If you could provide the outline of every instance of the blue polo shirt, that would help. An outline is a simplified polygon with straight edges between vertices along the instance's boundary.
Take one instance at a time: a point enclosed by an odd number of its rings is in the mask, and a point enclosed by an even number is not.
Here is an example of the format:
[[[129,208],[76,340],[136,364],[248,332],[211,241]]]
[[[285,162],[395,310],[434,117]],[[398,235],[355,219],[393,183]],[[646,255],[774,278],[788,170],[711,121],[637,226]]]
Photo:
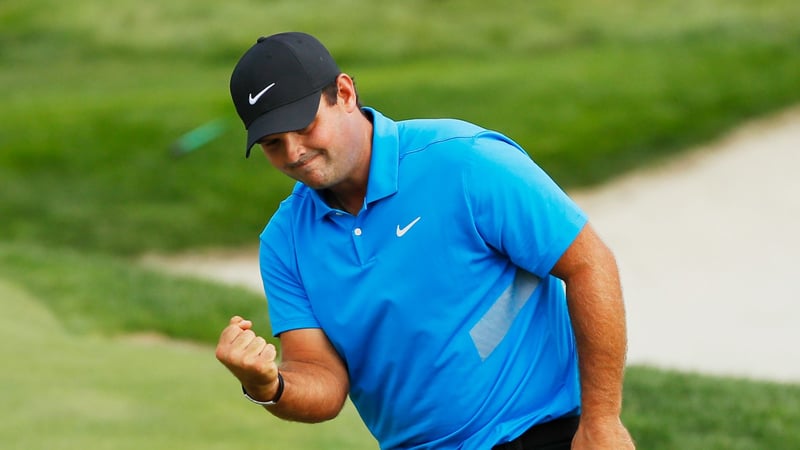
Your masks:
[[[260,263],[274,335],[299,328],[322,328],[347,365],[351,386],[350,397],[368,428],[384,449],[486,449],[514,438],[534,424],[579,412],[579,383],[574,340],[562,282],[548,273],[587,222],[584,214],[517,144],[501,134],[461,121],[445,119],[393,121],[366,107],[374,122],[373,145],[367,193],[361,212],[355,216],[328,206],[317,192],[299,182],[271,219],[261,235]]]

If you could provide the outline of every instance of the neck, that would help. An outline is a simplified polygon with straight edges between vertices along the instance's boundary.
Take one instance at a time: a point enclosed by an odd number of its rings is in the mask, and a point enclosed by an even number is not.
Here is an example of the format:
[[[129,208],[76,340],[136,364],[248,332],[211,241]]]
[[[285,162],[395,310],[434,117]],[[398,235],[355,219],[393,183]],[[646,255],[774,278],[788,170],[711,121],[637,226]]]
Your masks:
[[[326,203],[332,208],[348,212],[353,215],[357,215],[360,211],[363,204],[364,195],[345,195],[335,192],[330,189],[326,189],[320,193]]]
[[[356,129],[356,145],[360,150],[355,172],[346,180],[326,190],[324,198],[331,207],[340,209],[356,216],[363,206],[368,184],[371,159],[373,127],[371,117],[360,115]]]

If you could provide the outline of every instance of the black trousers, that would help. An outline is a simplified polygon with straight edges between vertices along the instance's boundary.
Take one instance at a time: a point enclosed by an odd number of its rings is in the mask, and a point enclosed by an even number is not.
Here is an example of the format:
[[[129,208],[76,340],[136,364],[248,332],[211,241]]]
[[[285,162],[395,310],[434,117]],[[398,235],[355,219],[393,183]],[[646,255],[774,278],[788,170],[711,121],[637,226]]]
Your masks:
[[[577,429],[580,420],[580,416],[573,416],[569,417],[565,417],[533,426],[517,438],[511,441],[494,446],[492,450],[570,450],[572,440]]]

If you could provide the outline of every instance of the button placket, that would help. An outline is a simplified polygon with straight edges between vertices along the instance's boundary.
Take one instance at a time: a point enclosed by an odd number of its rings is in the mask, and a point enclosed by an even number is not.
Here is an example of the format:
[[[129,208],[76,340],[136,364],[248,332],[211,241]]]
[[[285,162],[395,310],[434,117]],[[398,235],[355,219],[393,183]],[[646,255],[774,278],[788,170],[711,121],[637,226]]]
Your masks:
[[[368,248],[368,240],[366,237],[367,230],[364,225],[364,219],[363,214],[356,217],[351,229],[351,239],[358,259],[361,264],[366,263],[370,256],[370,252]]]

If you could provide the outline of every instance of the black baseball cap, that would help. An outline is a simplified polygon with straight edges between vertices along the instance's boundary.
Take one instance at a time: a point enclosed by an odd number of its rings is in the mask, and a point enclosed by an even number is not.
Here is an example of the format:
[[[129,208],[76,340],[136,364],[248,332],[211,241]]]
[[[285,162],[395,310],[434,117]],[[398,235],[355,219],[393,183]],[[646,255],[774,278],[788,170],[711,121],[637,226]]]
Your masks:
[[[249,157],[251,147],[264,136],[303,129],[313,121],[318,109],[322,89],[334,81],[341,71],[326,48],[314,36],[299,32],[287,32],[259,38],[256,43],[240,58],[231,75],[230,88],[233,103],[247,131],[246,157]]]

